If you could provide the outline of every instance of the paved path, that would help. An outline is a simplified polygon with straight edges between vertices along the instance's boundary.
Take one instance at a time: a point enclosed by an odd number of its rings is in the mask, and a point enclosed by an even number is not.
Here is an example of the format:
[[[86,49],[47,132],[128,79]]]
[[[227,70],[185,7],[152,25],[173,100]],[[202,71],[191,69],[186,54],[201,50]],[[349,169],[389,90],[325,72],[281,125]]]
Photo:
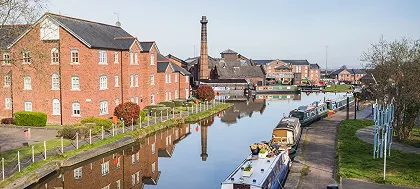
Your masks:
[[[370,126],[362,129],[360,129],[356,132],[356,136],[362,140],[368,143],[373,144],[374,142],[373,140],[374,126]],[[402,150],[400,151],[406,152],[420,154],[420,148],[418,148],[411,146],[406,145],[393,141],[391,147],[393,149]]]
[[[37,129],[31,129],[31,139],[28,141],[24,136],[24,130],[27,128],[16,128],[4,127],[0,127],[0,152],[2,152],[18,148],[23,147],[25,143],[29,142],[29,146],[35,143],[41,142],[55,138],[57,134],[57,130]]]
[[[343,178],[342,181],[343,189],[413,189],[415,188],[403,187],[395,186],[379,184],[366,182],[364,181],[353,179],[347,179]]]

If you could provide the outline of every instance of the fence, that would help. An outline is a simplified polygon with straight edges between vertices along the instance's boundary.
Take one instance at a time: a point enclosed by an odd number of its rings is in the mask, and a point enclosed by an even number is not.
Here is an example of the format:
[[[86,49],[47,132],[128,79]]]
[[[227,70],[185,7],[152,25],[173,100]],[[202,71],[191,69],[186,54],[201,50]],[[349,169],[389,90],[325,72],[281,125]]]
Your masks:
[[[137,124],[134,124],[134,120],[131,120],[131,125],[126,126],[124,120],[121,120],[123,125],[119,128],[114,124],[111,129],[105,129],[101,126],[101,132],[97,135],[92,135],[92,129],[89,130],[89,137],[79,137],[79,133],[76,133],[70,140],[70,144],[66,145],[64,143],[65,140],[62,136],[59,141],[60,144],[55,143],[49,144],[44,140],[42,148],[35,148],[35,144],[31,146],[29,152],[26,148],[22,151],[17,151],[16,156],[15,156],[6,160],[3,156],[1,159],[2,169],[1,168],[2,181],[16,172],[21,172],[21,170],[27,167],[32,163],[45,160],[50,156],[54,156],[65,152],[77,149],[84,145],[90,145],[97,141],[104,140],[105,138],[112,137],[118,134],[136,130],[137,129],[155,124],[159,122],[163,122],[178,117],[188,116],[191,114],[202,112],[221,104],[225,103],[224,98],[219,101],[213,100],[210,104],[209,102],[196,104],[191,107],[187,106],[185,111],[182,106],[177,114],[175,108],[173,108],[171,114],[167,109],[166,114],[162,111],[158,119],[155,111],[154,116],[148,116],[146,121],[140,117]],[[50,149],[48,145],[53,146]],[[21,153],[21,152],[23,152],[23,157]]]

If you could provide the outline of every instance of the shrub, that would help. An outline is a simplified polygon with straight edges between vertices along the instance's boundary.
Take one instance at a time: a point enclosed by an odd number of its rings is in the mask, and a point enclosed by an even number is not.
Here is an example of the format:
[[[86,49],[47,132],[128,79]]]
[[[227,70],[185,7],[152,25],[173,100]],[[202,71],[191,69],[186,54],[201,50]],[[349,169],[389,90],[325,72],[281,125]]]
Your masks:
[[[210,101],[214,99],[215,97],[214,90],[208,85],[200,85],[198,89],[197,90],[197,98],[202,101]]]
[[[157,104],[155,105],[151,105],[147,106],[143,109],[146,113],[147,115],[151,115],[152,113],[152,109],[154,108],[161,107],[165,107],[165,105],[161,104]]]
[[[14,118],[3,118],[1,121],[2,124],[14,124]]]
[[[179,107],[183,106],[186,101],[187,100],[181,99],[175,99],[177,100],[173,100],[173,101],[175,105],[175,107]]]
[[[166,101],[164,102],[159,102],[159,104],[162,104],[166,106],[166,107],[170,107],[171,108],[175,107],[175,103],[171,101]]]
[[[112,120],[110,119],[98,117],[87,117],[81,120],[82,125],[83,124],[94,123],[97,127],[101,128],[103,125],[104,129],[111,129],[112,127]]]
[[[166,116],[167,114],[167,110],[169,115],[170,114],[173,112],[171,110],[173,109],[169,107],[159,107],[157,108],[153,108],[152,111],[152,116],[154,116],[155,115],[154,112],[156,112],[156,117],[157,116]]]
[[[39,112],[20,111],[14,113],[14,120],[16,125],[23,126],[46,126],[47,119],[47,115],[45,113]]]
[[[127,126],[132,124],[132,120],[135,121],[137,121],[139,117],[140,108],[136,103],[130,102],[125,102],[127,103],[120,104],[116,107],[114,111],[114,115],[118,117],[120,119],[122,118]]]
[[[74,140],[76,136],[76,133],[78,133],[79,140],[84,138],[88,138],[89,136],[89,130],[92,129],[92,135],[93,135],[100,132],[97,129],[97,127],[95,128],[94,124],[88,125],[83,125],[79,123],[76,124],[68,125],[64,125],[62,129],[62,130],[57,131],[59,132],[57,133],[67,139],[72,139]]]
[[[186,107],[194,107],[194,104],[196,103],[192,102],[185,102],[184,105]]]
[[[144,110],[141,110],[139,114],[139,119],[141,117],[142,120],[144,120],[147,114],[146,113]]]

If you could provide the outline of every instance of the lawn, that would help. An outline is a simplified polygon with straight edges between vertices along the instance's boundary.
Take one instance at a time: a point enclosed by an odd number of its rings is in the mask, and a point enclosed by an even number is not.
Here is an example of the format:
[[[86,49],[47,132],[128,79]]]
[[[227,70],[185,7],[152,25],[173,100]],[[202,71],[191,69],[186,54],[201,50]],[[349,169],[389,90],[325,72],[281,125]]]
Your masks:
[[[406,140],[401,143],[403,143],[407,145],[410,145],[415,147],[420,148],[420,127],[414,127],[409,138]]]
[[[331,85],[330,87],[326,87],[326,88],[322,90],[325,92],[342,92],[353,91],[352,86],[350,85],[344,84],[346,85]]]
[[[234,105],[230,103],[224,103],[226,104],[221,104],[217,106],[206,111],[201,112],[192,114],[188,116],[185,120],[187,122],[196,122],[200,120],[210,116],[216,113],[226,109]]]
[[[374,182],[395,185],[420,187],[420,155],[416,154],[405,153],[398,150],[391,150],[391,157],[387,157],[387,161],[386,182],[383,181],[383,159],[373,159],[373,145],[360,140],[355,134],[358,129],[373,125],[373,121],[365,120],[347,120],[340,123],[337,151],[338,159],[339,175],[344,178],[356,178]]]

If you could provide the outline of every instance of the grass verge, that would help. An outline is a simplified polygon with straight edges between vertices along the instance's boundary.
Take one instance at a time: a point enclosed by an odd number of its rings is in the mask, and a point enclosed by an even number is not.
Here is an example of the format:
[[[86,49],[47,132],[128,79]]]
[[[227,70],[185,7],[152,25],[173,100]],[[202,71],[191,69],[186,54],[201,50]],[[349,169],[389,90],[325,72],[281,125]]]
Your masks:
[[[329,87],[324,88],[323,91],[326,92],[342,92],[353,91],[351,85],[350,85],[344,84],[346,85],[332,85]]]
[[[414,127],[409,138],[404,141],[401,142],[404,144],[409,145],[415,147],[420,148],[420,127]]]
[[[386,177],[386,181],[383,181],[383,167],[384,159],[373,159],[373,145],[363,141],[356,136],[356,130],[373,125],[373,121],[365,120],[346,120],[341,122],[339,129],[338,143],[337,150],[338,155],[339,175],[344,178],[356,178],[379,183],[403,186],[420,187],[420,155],[416,154],[406,153],[396,150],[391,150],[391,156],[387,158]]]
[[[210,116],[216,113],[226,109],[234,105],[231,103],[224,103],[226,104],[221,104],[217,106],[206,111],[201,112],[192,114],[188,116],[185,120],[187,122],[196,122],[200,120]]]

